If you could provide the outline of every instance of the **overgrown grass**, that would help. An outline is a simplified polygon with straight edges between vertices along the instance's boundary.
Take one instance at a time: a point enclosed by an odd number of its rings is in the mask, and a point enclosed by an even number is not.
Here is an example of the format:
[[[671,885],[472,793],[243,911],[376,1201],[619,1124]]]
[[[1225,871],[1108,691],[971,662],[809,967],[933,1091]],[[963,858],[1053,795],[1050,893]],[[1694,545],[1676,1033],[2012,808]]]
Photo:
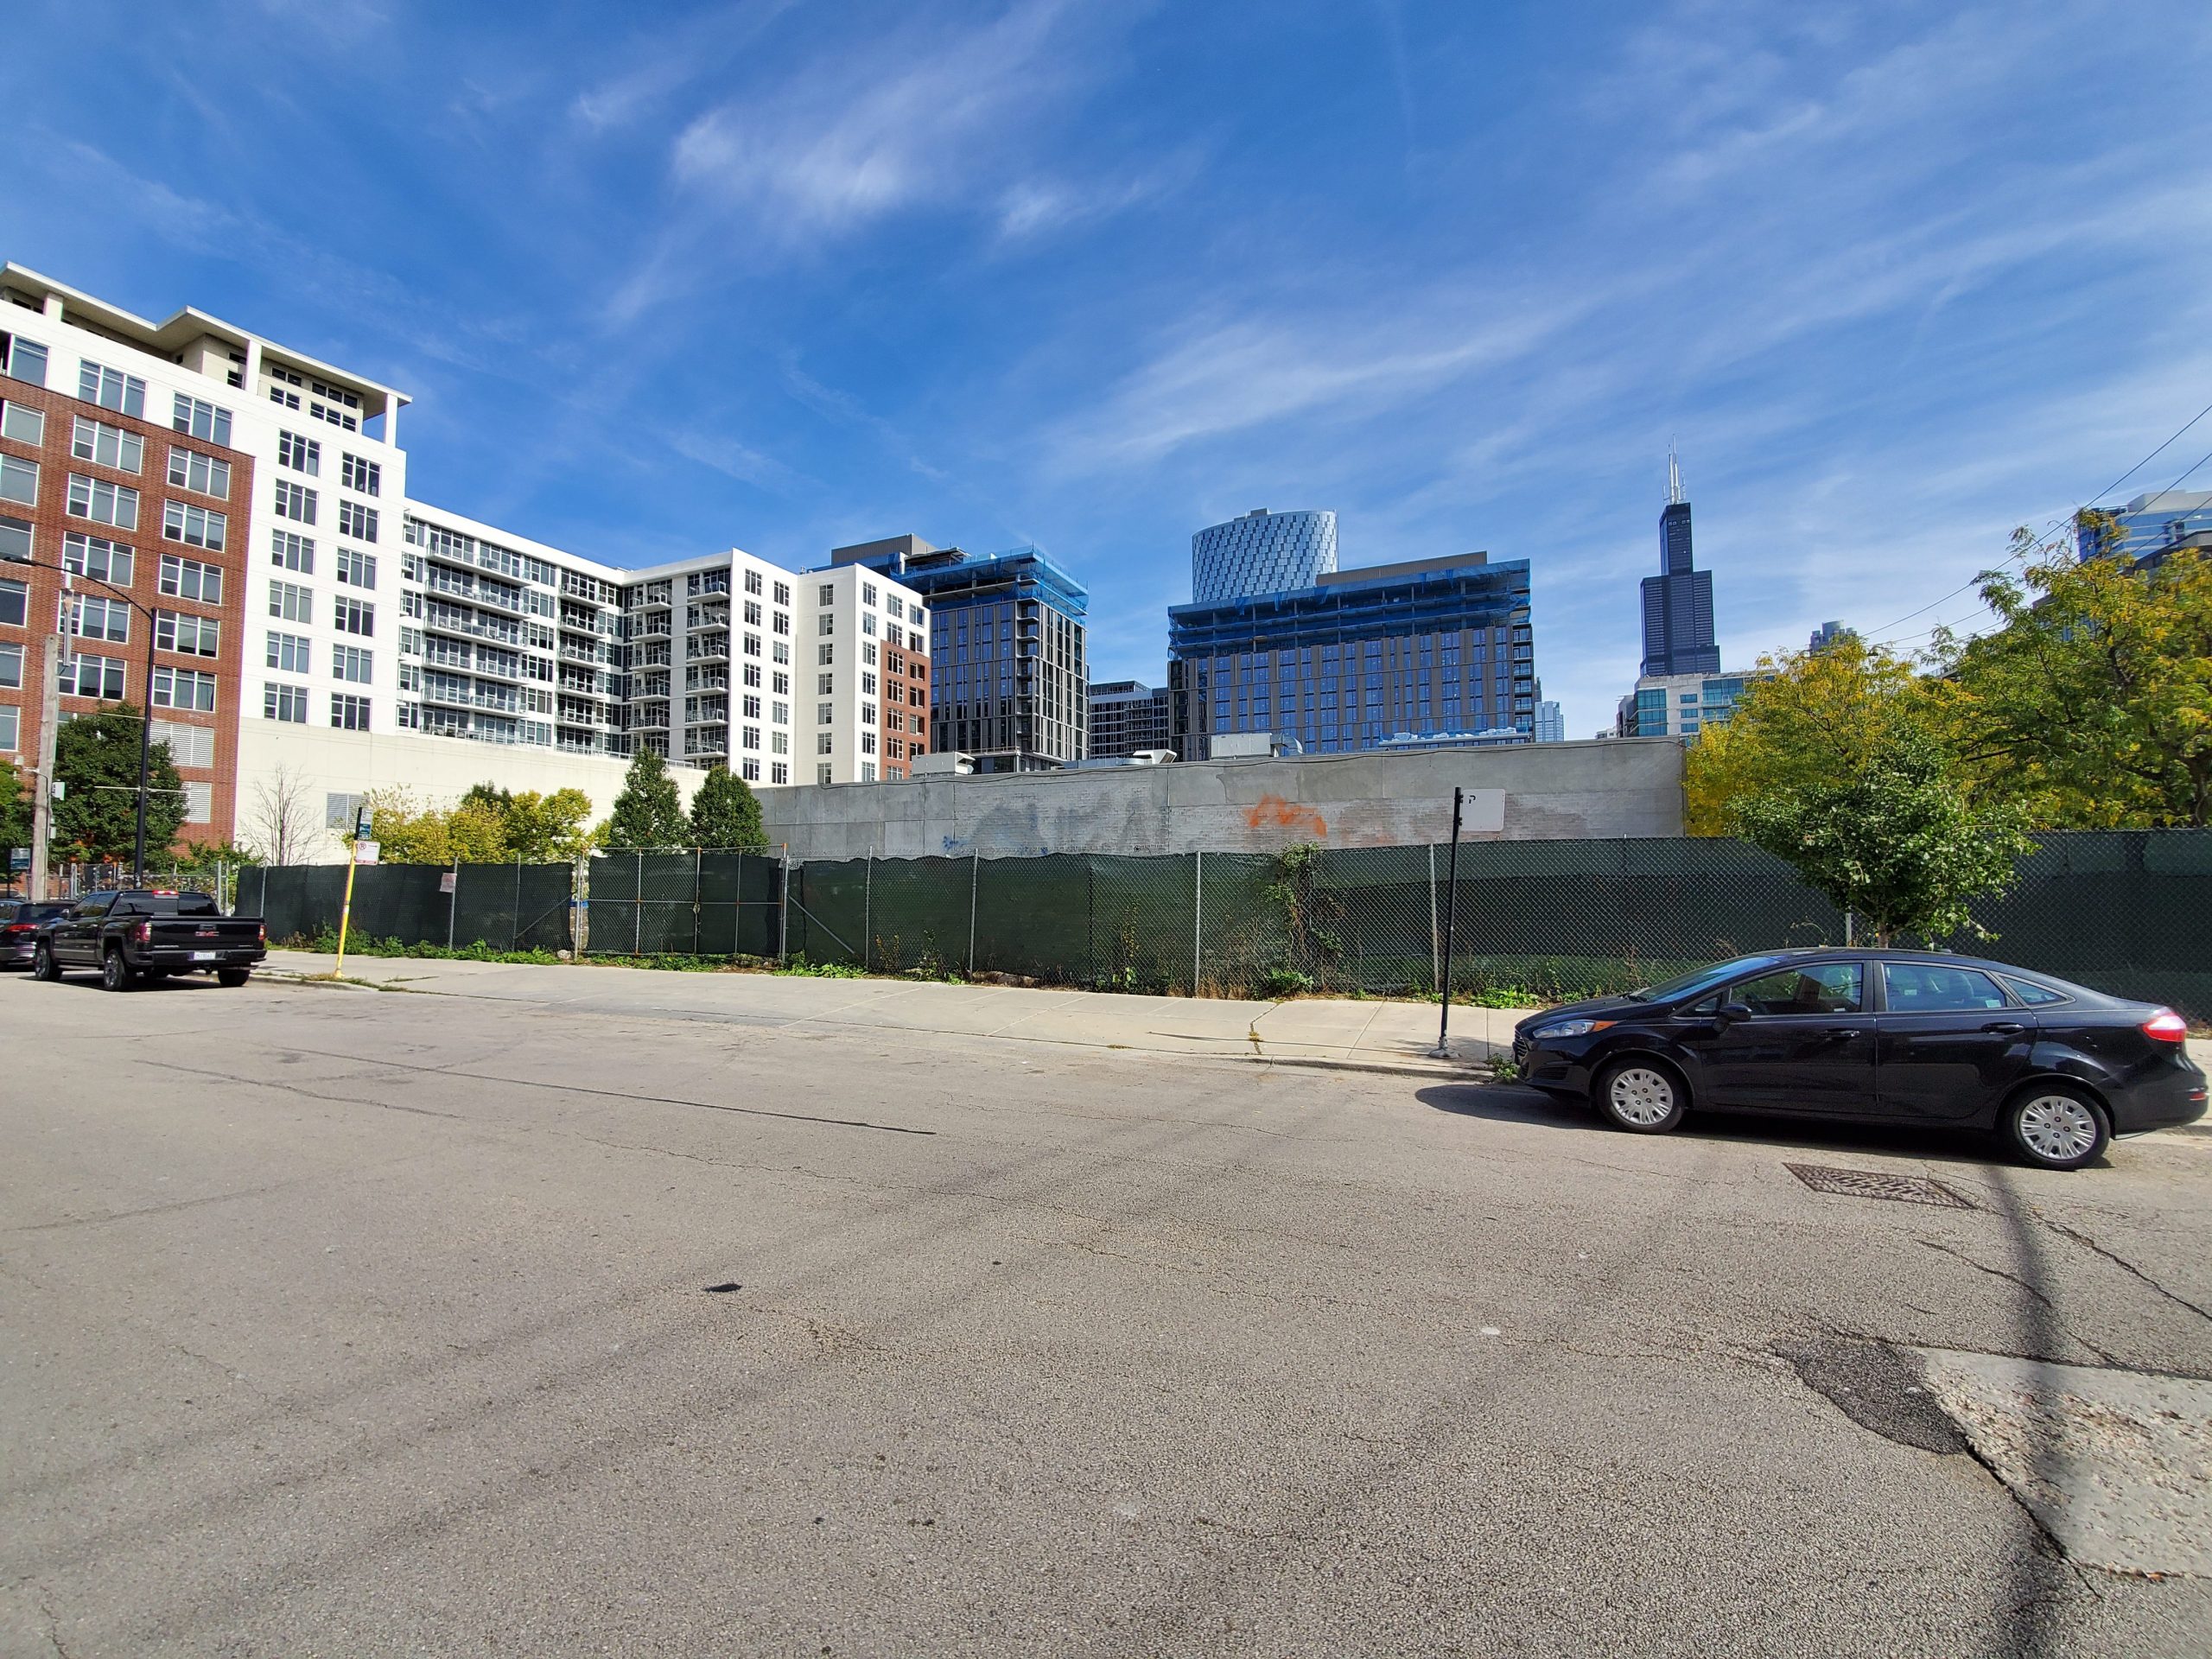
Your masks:
[[[369,935],[349,933],[345,945],[348,955],[396,958],[454,960],[553,966],[563,960],[557,953],[540,949],[499,951],[480,942],[463,946],[448,947],[425,943],[404,943],[396,938],[380,938]],[[334,954],[339,942],[335,931],[326,929],[311,938],[297,937],[285,943],[288,948]]]
[[[879,978],[957,984],[971,982],[927,952],[918,964],[902,969],[887,964],[872,970],[848,963],[810,960],[803,953],[779,965],[772,958],[740,955],[694,955],[664,952],[633,955],[592,954],[582,959],[586,965],[690,973],[756,972],[790,976],[842,979]],[[1426,986],[1339,986],[1283,963],[1255,969],[1245,984],[1209,980],[1203,995],[1244,1000],[1278,1001],[1315,995],[1438,1002],[1438,993]],[[1528,984],[1478,973],[1465,978],[1455,972],[1454,1006],[1496,1008],[1543,1007],[1614,990],[1612,983],[1570,982],[1573,976],[1558,975],[1548,983]],[[346,943],[349,956],[553,966],[565,959],[558,953],[540,949],[501,951],[480,942],[452,947],[353,933]],[[1127,967],[1065,982],[1071,987],[1111,993],[1172,995],[1173,988]],[[326,929],[311,937],[296,937],[283,943],[289,948],[332,953],[337,946],[335,933]],[[890,964],[897,962],[895,940],[885,952]],[[999,982],[1002,976],[982,975],[979,982]]]

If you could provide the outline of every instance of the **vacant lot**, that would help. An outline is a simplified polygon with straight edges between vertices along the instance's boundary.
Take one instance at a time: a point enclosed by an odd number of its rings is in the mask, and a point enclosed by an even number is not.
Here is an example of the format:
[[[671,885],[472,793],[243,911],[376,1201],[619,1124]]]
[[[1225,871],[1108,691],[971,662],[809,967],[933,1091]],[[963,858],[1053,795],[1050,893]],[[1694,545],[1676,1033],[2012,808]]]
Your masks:
[[[1922,1393],[1917,1349],[2212,1376],[2211,1136],[2173,1134],[2117,1147],[2107,1168],[2051,1177],[1986,1161],[1978,1143],[1705,1123],[1665,1141],[1630,1139],[1512,1089],[830,1023],[838,983],[686,982],[683,1007],[647,1007],[644,976],[531,969],[502,978],[502,999],[277,985],[142,991],[0,982],[0,1649],[10,1654],[664,1654],[2195,1653],[2212,1643],[2207,1582],[2108,1572],[2069,1556]],[[1936,1177],[1970,1208],[1812,1192],[1787,1163]]]

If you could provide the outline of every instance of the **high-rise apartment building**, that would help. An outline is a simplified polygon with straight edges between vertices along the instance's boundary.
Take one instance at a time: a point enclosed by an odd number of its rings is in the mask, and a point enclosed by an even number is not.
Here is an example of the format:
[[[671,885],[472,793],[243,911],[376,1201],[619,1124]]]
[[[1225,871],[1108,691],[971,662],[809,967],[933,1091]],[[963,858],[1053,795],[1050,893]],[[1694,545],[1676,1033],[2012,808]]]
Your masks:
[[[607,811],[634,742],[660,750],[679,767],[720,761],[760,786],[893,779],[929,747],[929,613],[918,592],[869,570],[798,573],[735,550],[641,570],[606,563],[410,499],[396,427],[404,394],[191,308],[155,323],[11,264],[0,270],[0,755],[35,764],[48,655],[63,660],[63,717],[118,701],[150,706],[185,782],[188,838],[254,839],[271,792],[316,803],[315,843],[294,855],[324,856],[321,807],[345,823],[363,790],[410,786],[435,798],[486,779],[523,789],[582,788]]]
[[[0,270],[0,355],[6,369],[0,462],[0,753],[35,758],[47,650],[61,654],[63,717],[118,700],[150,709],[185,781],[187,838],[219,842],[232,833],[239,724],[265,718],[352,731],[395,730],[397,579],[392,565],[404,491],[404,458],[395,440],[401,394],[189,308],[156,323],[10,263]]]
[[[1172,700],[1166,688],[1154,688],[1133,680],[1093,683],[1089,688],[1089,759],[1128,758],[1141,752],[1173,749]]]
[[[1192,537],[1192,596],[1195,604],[1306,588],[1337,569],[1338,537],[1335,514],[1329,511],[1303,511],[1273,513],[1263,508],[1196,532]]]
[[[1088,589],[1035,546],[983,556],[935,547],[911,533],[832,550],[830,569],[871,569],[928,601],[932,620],[925,632],[931,657],[930,746],[972,754],[978,772],[1050,769],[1085,757],[1088,715],[1085,632]]]
[[[1646,677],[1718,673],[1719,669],[1710,573],[1694,569],[1691,506],[1683,495],[1678,464],[1669,450],[1669,499],[1661,516],[1662,575],[1643,580],[1641,590],[1643,653],[1640,673]]]
[[[722,765],[754,785],[871,783],[906,776],[909,760],[925,752],[929,694],[927,610],[912,590],[867,572],[829,571],[800,575],[736,549],[725,553],[620,574],[626,671],[624,687],[626,730],[632,743],[693,766]]]
[[[1173,702],[1173,747],[1185,760],[1210,759],[1217,734],[1266,732],[1297,741],[1306,750],[1335,753],[1376,747],[1389,738],[1511,728],[1524,741],[1534,734],[1537,695],[1527,561],[1491,563],[1485,553],[1325,573],[1307,588],[1170,607],[1169,688]]]

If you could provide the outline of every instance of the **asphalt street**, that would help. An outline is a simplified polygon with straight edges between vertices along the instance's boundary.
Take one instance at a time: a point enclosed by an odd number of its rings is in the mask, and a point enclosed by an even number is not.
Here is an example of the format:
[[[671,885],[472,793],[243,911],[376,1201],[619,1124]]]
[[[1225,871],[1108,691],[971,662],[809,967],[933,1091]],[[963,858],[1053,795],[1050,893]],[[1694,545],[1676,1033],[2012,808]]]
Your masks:
[[[2172,1133],[2116,1146],[2106,1165],[2069,1177],[2012,1167],[1974,1139],[1698,1120],[1671,1138],[1627,1137],[1523,1090],[1454,1081],[748,1014],[692,987],[683,1011],[656,1012],[596,969],[545,969],[500,994],[171,983],[120,998],[82,984],[0,984],[0,1650],[9,1655],[659,1655],[2200,1654],[2212,1649],[2212,1580],[2078,1560],[1936,1402],[1918,1355],[2022,1356],[2099,1375],[2212,1378],[2211,1135]],[[1965,1204],[1904,1202],[1808,1189],[1790,1163],[1936,1179]]]

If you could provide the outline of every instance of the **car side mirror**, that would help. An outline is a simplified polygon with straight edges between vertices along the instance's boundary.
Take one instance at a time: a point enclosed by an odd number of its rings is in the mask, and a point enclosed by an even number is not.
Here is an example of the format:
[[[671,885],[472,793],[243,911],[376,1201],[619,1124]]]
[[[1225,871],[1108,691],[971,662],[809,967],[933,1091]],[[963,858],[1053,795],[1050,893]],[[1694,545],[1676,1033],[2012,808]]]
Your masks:
[[[1739,1002],[1729,1002],[1721,1005],[1718,1010],[1718,1018],[1724,1025],[1751,1018],[1752,1011],[1749,1006]]]

